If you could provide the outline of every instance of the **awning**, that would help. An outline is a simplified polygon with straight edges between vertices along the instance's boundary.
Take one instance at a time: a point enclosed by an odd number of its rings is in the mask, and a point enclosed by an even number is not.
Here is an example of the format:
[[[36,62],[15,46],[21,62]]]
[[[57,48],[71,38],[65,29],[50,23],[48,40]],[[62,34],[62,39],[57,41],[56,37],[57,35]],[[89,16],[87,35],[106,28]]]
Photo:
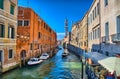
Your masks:
[[[102,60],[99,60],[98,63],[100,64],[105,68],[112,73],[115,71],[116,71],[116,75],[119,76],[120,76],[120,58],[114,57],[109,57]]]
[[[94,63],[98,63],[98,61],[104,59],[108,57],[104,55],[97,52],[87,52],[89,53],[85,53],[84,56],[87,58],[91,58]]]

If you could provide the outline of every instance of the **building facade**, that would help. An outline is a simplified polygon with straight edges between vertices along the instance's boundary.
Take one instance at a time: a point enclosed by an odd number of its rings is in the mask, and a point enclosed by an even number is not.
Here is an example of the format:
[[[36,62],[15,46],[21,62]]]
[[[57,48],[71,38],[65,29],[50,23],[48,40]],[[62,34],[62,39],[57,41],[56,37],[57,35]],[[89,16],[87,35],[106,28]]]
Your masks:
[[[102,53],[108,56],[113,56],[115,54],[120,54],[120,0],[100,0],[101,12],[101,44],[102,42],[101,47]]]
[[[43,20],[30,8],[19,7],[18,10],[18,21],[17,36],[17,48],[18,58],[19,56],[18,60],[19,58],[21,62],[21,60],[26,60],[30,58],[31,57],[36,57],[42,54],[42,53],[49,52],[52,50],[54,50],[57,44],[57,37],[55,31],[54,31],[46,24],[44,20]]]
[[[71,39],[70,44],[74,46],[78,47],[78,36],[77,38],[78,34],[78,25],[79,27],[78,23],[76,23],[72,25],[71,35]]]
[[[88,50],[88,23],[87,19],[88,21],[87,16],[87,12],[86,14],[83,18],[79,23],[78,26],[79,24],[78,33],[78,38],[79,44],[78,44],[80,49],[82,49],[82,50],[87,52]]]
[[[98,51],[99,53],[100,49],[100,4],[99,0],[94,0],[91,7],[88,12],[88,37],[89,35],[88,40],[88,50],[89,52],[94,51]]]
[[[16,45],[16,41],[17,27],[17,0],[0,0],[0,73],[3,72],[7,71],[17,66],[18,63],[17,62]]]

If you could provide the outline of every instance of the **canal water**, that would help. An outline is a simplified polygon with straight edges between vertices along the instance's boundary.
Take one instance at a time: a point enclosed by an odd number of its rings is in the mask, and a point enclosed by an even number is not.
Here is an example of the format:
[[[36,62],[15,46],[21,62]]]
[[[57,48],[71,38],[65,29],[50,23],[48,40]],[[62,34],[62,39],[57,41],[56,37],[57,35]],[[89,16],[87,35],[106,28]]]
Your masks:
[[[22,68],[18,68],[10,71],[1,75],[0,74],[0,79],[81,79],[81,64],[79,58],[75,55],[73,53],[69,52],[69,55],[67,57],[63,58],[62,57],[62,53],[64,52],[63,48],[62,50],[59,50],[55,56],[47,60],[46,60],[42,63],[38,65],[32,66],[33,67],[29,66],[25,66]]]

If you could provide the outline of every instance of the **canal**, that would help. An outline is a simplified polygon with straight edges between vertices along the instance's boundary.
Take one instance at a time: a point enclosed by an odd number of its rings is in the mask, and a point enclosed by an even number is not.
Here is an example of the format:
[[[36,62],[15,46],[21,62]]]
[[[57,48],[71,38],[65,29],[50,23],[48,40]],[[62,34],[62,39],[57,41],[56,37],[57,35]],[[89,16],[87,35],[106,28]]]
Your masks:
[[[0,74],[0,79],[80,79],[81,77],[81,64],[79,58],[75,55],[73,53],[69,52],[69,54],[66,58],[62,58],[62,54],[64,50],[62,49],[63,50],[59,50],[55,56],[49,59],[44,61],[44,62],[38,65],[30,67],[31,66],[23,66],[25,67],[15,69],[1,75]]]

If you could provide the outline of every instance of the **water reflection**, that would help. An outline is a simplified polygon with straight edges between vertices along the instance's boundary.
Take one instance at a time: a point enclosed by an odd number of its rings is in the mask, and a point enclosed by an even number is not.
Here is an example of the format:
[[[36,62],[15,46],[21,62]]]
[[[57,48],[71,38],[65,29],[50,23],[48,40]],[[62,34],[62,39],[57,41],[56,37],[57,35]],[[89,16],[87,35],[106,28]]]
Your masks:
[[[71,52],[66,58],[62,58],[62,56],[61,56],[63,52],[63,50],[60,50],[56,55],[56,56],[50,59],[43,62],[42,64],[30,67],[31,66],[26,66],[22,68],[18,68],[9,72],[6,73],[2,75],[0,75],[0,79],[80,79],[81,69],[81,63],[79,62],[79,58],[73,54]]]

